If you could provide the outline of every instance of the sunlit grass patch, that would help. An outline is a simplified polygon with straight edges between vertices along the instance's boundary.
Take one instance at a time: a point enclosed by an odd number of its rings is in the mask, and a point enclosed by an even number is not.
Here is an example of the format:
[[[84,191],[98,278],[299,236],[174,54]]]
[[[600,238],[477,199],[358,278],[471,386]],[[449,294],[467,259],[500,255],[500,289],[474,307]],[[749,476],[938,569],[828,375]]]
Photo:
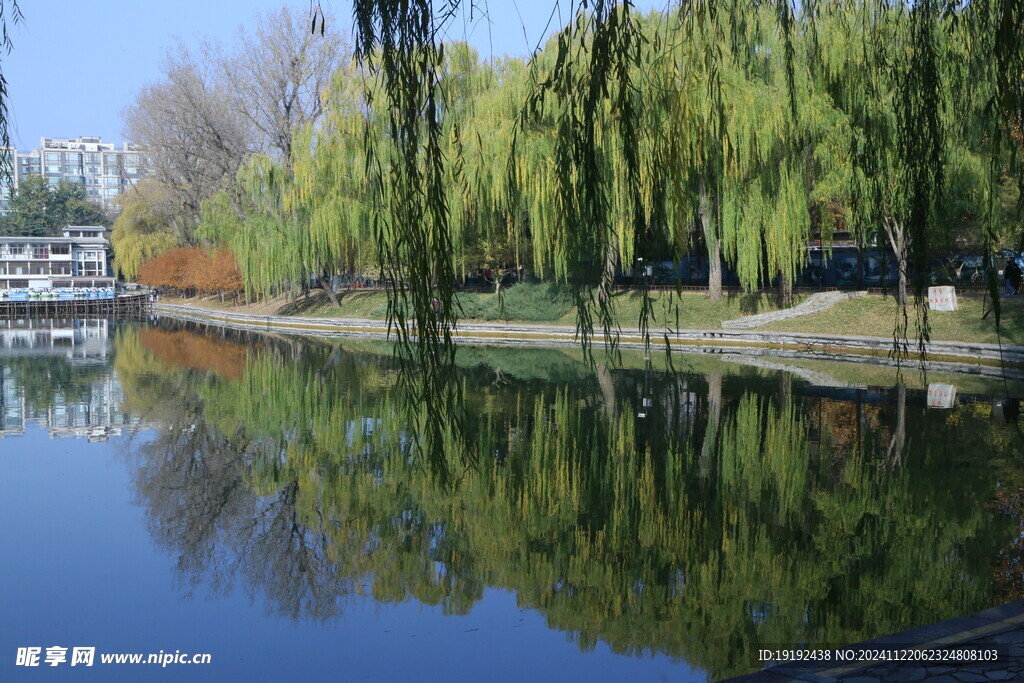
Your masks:
[[[898,305],[892,296],[867,296],[844,301],[818,314],[770,324],[759,328],[766,331],[783,331],[880,337],[892,337],[897,319]],[[996,333],[993,313],[984,314],[991,309],[991,301],[980,298],[968,298],[960,297],[958,310],[954,312],[929,311],[928,317],[932,340],[971,341],[996,344],[999,339]],[[1024,343],[1024,298],[1010,298],[1002,301],[1002,343],[1018,345]],[[915,312],[912,308],[908,311],[909,323],[907,333],[909,338],[916,338]]]

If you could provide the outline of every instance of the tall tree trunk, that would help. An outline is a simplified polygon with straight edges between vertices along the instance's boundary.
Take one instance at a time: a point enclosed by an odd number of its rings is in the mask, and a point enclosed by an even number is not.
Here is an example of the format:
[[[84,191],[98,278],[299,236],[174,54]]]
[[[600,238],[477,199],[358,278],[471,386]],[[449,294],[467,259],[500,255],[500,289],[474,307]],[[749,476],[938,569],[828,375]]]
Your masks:
[[[605,248],[605,256],[599,283],[598,294],[599,303],[603,304],[610,298],[614,290],[614,283],[615,275],[618,263],[618,251],[614,243],[610,241]]]
[[[897,385],[897,422],[888,449],[887,457],[890,468],[895,469],[902,465],[903,453],[906,440],[906,386],[902,382]]]
[[[788,275],[780,271],[776,295],[777,299],[777,305],[781,308],[790,307],[793,302],[793,285],[792,281]]]
[[[908,278],[908,260],[906,236],[906,229],[903,222],[892,218],[887,218],[883,222],[886,233],[897,260],[898,276],[897,298],[900,306],[906,306],[908,302],[907,286]]]
[[[721,243],[715,224],[714,207],[713,200],[708,197],[704,179],[700,178],[698,182],[699,199],[698,214],[709,257],[709,277],[707,297],[713,301],[721,300],[722,296]]]
[[[699,469],[702,477],[710,476],[711,458],[715,451],[720,425],[722,401],[722,374],[715,372],[706,375],[708,386],[708,394],[706,406],[707,418],[699,463]]]
[[[340,308],[340,304],[332,288],[330,281],[325,279],[320,268],[319,264],[317,264],[317,278],[323,291],[325,291],[334,308]]]
[[[781,410],[787,409],[791,403],[793,390],[793,375],[788,372],[778,372],[778,391],[779,405]]]
[[[615,391],[614,382],[610,370],[606,364],[602,363],[596,366],[596,374],[602,396],[605,414],[612,420],[618,419],[618,408]]]
[[[709,278],[707,298],[714,301],[722,300],[723,295],[720,240],[715,238],[708,243],[709,265]]]

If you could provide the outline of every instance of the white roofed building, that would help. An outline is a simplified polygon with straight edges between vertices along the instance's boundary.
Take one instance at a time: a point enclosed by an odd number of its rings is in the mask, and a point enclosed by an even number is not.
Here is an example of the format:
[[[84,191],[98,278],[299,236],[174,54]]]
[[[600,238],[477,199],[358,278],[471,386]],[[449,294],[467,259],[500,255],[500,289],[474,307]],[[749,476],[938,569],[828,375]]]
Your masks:
[[[109,243],[105,236],[106,227],[98,226],[66,226],[61,237],[0,237],[0,289],[30,289],[43,290],[69,288],[113,287],[114,281],[109,263]]]

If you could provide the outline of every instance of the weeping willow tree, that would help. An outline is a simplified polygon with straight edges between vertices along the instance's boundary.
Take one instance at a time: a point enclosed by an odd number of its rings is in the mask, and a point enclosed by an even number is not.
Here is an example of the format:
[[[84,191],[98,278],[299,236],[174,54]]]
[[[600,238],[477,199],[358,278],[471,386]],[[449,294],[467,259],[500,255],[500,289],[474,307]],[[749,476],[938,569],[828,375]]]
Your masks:
[[[850,165],[832,185],[846,181],[850,224],[867,233],[879,227],[896,254],[901,277],[896,290],[905,304],[908,278],[914,272],[916,298],[921,301],[935,211],[943,193],[944,107],[949,95],[943,70],[949,33],[957,28],[995,57],[981,75],[995,91],[988,108],[994,137],[1019,113],[1022,9],[1014,0],[962,4],[938,0],[909,4],[869,0],[851,4],[772,2],[695,2],[676,5],[662,18],[671,30],[648,42],[630,4],[598,0],[573,3],[577,18],[555,38],[553,51],[534,60],[535,88],[526,110],[548,117],[554,133],[547,176],[531,172],[528,179],[544,178],[554,200],[545,203],[530,227],[553,245],[558,269],[597,286],[598,317],[606,321],[607,278],[599,275],[620,247],[650,229],[652,212],[644,212],[643,192],[664,188],[654,178],[674,179],[674,211],[696,217],[711,260],[712,296],[717,290],[718,250],[735,266],[744,286],[754,286],[779,273],[784,285],[801,263],[819,178],[815,123],[826,122],[813,87],[824,75],[828,95],[851,120],[850,144],[825,143],[826,152]],[[375,47],[390,49],[392,57],[377,63],[394,105],[404,104],[410,117],[434,104],[432,90],[413,79],[430,79],[440,61],[436,19],[426,3],[402,4],[368,0],[354,3],[365,54]],[[643,174],[644,100],[656,100],[636,72],[670,65],[673,73],[660,84],[677,95],[670,147],[650,167],[659,174]],[[852,47],[845,58],[836,59],[834,24],[839,16],[848,32],[838,44]],[[579,307],[582,331],[590,330],[590,304]],[[633,229],[624,233],[615,226],[617,215],[626,215]],[[427,145],[420,150],[441,162],[444,150]],[[625,197],[624,212],[613,211],[613,196]],[[922,311],[920,330],[926,336],[927,324]],[[619,151],[619,161],[611,162],[609,150]],[[830,199],[845,199],[839,186]]]
[[[851,228],[862,246],[887,241],[897,260],[897,296],[905,306],[912,273],[919,303],[944,197],[949,130],[958,125],[950,101],[968,89],[981,125],[992,177],[1006,167],[1007,122],[1019,120],[1020,86],[1009,76],[1019,66],[1020,10],[1004,2],[972,3],[968,8],[936,0],[911,5],[870,0],[847,4],[770,2],[692,2],[641,18],[629,4],[602,1],[574,3],[575,18],[525,65],[517,59],[482,62],[467,45],[439,42],[448,15],[434,15],[430,3],[356,2],[359,62],[341,68],[330,90],[328,119],[302,130],[286,172],[255,159],[239,172],[239,194],[210,201],[204,223],[232,225],[249,288],[259,294],[330,273],[374,269],[389,288],[389,315],[411,367],[450,368],[451,329],[458,316],[452,281],[475,263],[529,265],[538,274],[574,284],[581,337],[586,348],[597,321],[613,341],[612,293],[615,275],[640,257],[657,258],[701,243],[708,256],[710,297],[721,296],[723,261],[749,290],[777,281],[784,301],[803,262],[808,238],[816,229],[826,244],[833,227]],[[652,310],[645,292],[639,325],[646,329]],[[921,307],[918,330],[927,336],[927,320]],[[982,63],[983,50],[1006,56]]]
[[[545,274],[545,260],[537,254],[537,242],[528,209],[509,201],[507,178],[509,154],[517,133],[515,121],[529,92],[530,74],[523,61],[516,59],[497,59],[481,62],[476,52],[464,44],[455,42],[447,52],[449,91],[453,96],[446,117],[448,178],[457,263],[461,272],[480,266],[530,268],[540,275]],[[537,185],[531,184],[530,197],[542,197],[543,193],[531,191]],[[546,136],[538,135],[530,140],[546,140]],[[496,283],[500,288],[501,277],[495,277]]]
[[[316,273],[365,272],[375,266],[371,198],[373,193],[368,172],[365,139],[368,126],[380,124],[369,120],[367,111],[360,106],[365,97],[364,89],[372,86],[352,63],[335,72],[327,97],[324,119],[318,126],[308,125],[298,133],[293,154],[294,179],[285,199],[286,207],[302,230],[303,261],[314,264]]]
[[[308,259],[307,241],[310,235],[288,209],[286,201],[294,182],[290,169],[263,155],[249,155],[238,170],[234,185],[203,201],[197,235],[200,239],[213,244],[228,246],[235,255],[248,293],[258,295],[272,295],[295,290],[297,286],[304,286],[310,273],[315,272]]]
[[[746,2],[697,2],[680,11],[664,31],[665,48],[657,88],[665,92],[662,135],[667,142],[660,151],[659,166],[667,170],[667,181],[680,222],[694,215],[709,261],[709,298],[722,297],[722,258],[731,265],[746,289],[758,288],[778,274],[788,300],[791,282],[804,261],[804,251],[810,231],[809,194],[813,157],[812,127],[818,109],[825,109],[812,91],[804,59],[794,59],[792,42],[800,37],[784,32],[773,9]]]
[[[144,180],[121,196],[121,212],[113,224],[111,242],[115,255],[114,266],[119,276],[127,280],[133,280],[138,273],[139,267],[144,261],[179,245],[182,235],[173,206],[166,189],[156,181]]]
[[[583,6],[572,21],[549,45],[549,66],[535,60],[532,66],[539,86],[527,101],[519,126],[525,127],[545,119],[552,132],[551,157],[541,176],[540,201],[547,204],[546,219],[530,221],[537,241],[552,245],[555,274],[574,285],[577,307],[577,328],[586,350],[593,332],[595,313],[608,339],[614,324],[611,297],[618,258],[632,242],[632,236],[644,230],[645,218],[641,199],[637,117],[640,95],[634,84],[635,73],[641,62],[643,37],[638,18],[628,2],[621,5],[599,0],[589,7]],[[625,191],[625,205],[615,203],[617,191]],[[617,189],[614,181],[625,180]],[[514,169],[509,178],[517,179]]]
[[[720,297],[723,261],[749,289],[777,280],[784,296],[803,261],[807,237],[817,229],[826,243],[832,227],[849,227],[861,246],[887,242],[898,264],[897,296],[907,304],[911,277],[919,300],[947,192],[951,137],[965,138],[964,112],[971,112],[976,165],[989,182],[983,221],[992,239],[998,231],[995,203],[1009,176],[1020,185],[1019,149],[1010,136],[1021,120],[1021,7],[1012,1],[895,3],[875,0],[842,3],[736,0],[678,3],[642,18],[628,1],[592,0],[571,3],[571,21],[526,63],[513,59],[483,61],[464,44],[442,43],[440,36],[462,2],[447,3],[451,13],[435,13],[431,2],[356,1],[359,60],[340,69],[329,91],[331,118],[300,131],[292,158],[280,169],[254,159],[225,194],[209,202],[202,222],[236,245],[250,291],[259,295],[337,272],[374,269],[388,285],[396,333],[416,366],[446,367],[458,307],[451,298],[453,279],[475,264],[530,266],[535,273],[574,284],[584,346],[597,323],[611,331],[613,278],[639,258],[660,259],[699,244],[707,253],[711,297]],[[131,243],[129,262],[145,256],[144,245]],[[653,309],[645,304],[639,324],[645,327]]]
[[[923,296],[928,279],[931,245],[937,242],[937,218],[945,189],[946,147],[951,91],[944,82],[948,74],[948,37],[942,25],[941,7],[928,1],[910,6],[862,2],[839,9],[826,3],[807,20],[815,35],[817,49],[812,60],[824,88],[840,111],[846,115],[852,129],[845,186],[837,197],[845,206],[849,226],[861,245],[885,241],[895,257],[898,276],[896,290],[899,307],[894,332],[897,353],[904,353],[908,321],[909,285],[913,275],[918,336],[922,344],[928,339],[927,309]]]

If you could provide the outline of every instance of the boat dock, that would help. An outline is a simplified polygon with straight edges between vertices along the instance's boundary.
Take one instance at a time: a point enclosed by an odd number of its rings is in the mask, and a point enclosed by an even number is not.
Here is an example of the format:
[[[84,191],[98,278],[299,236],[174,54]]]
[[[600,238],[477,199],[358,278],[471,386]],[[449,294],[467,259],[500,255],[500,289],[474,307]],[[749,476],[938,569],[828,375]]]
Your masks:
[[[150,298],[147,292],[129,293],[103,298],[84,298],[62,299],[54,298],[0,299],[0,318],[22,318],[33,317],[56,318],[69,318],[81,315],[136,313],[148,311],[150,304]]]

